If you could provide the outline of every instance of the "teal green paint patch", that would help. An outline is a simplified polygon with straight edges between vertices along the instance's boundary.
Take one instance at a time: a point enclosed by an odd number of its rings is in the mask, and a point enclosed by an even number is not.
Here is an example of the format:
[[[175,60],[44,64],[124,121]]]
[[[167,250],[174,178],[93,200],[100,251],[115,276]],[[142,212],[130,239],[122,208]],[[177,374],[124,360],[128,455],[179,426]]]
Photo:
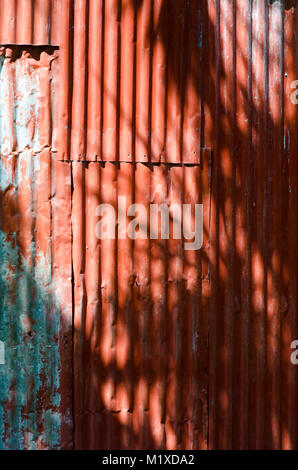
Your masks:
[[[0,340],[5,344],[5,364],[0,366],[0,449],[22,449],[26,444],[26,435],[31,436],[29,440],[36,442],[42,440],[46,448],[54,448],[58,447],[61,424],[58,411],[60,402],[59,385],[60,358],[59,347],[59,311],[56,300],[51,292],[46,290],[42,284],[42,280],[29,271],[25,259],[18,269],[16,262],[20,255],[17,248],[12,248],[10,243],[6,239],[6,234],[0,231],[0,296],[2,300],[0,307]],[[44,259],[41,263],[46,270],[47,263]],[[10,269],[12,262],[15,266],[14,271]]]

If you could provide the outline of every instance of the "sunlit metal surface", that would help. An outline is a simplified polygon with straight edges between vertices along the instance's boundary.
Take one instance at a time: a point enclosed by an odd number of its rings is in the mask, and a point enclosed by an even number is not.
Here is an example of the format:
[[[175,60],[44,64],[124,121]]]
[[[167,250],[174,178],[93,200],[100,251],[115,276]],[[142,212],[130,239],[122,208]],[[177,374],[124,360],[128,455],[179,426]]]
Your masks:
[[[291,98],[298,78],[297,17],[296,1],[234,0],[111,0],[1,1],[0,41],[3,45],[32,44],[39,49],[19,49],[26,54],[11,56],[9,47],[2,52],[0,85],[1,105],[1,257],[2,318],[0,340],[7,339],[8,363],[0,366],[1,447],[120,448],[297,449],[297,372],[290,360],[292,340],[298,339],[297,304],[298,237],[295,218],[297,213],[297,106]],[[183,240],[98,240],[95,235],[96,207],[103,201],[116,207],[119,194],[146,206],[155,201],[204,202],[204,247],[196,253],[183,250]],[[54,94],[51,82],[60,81]]]

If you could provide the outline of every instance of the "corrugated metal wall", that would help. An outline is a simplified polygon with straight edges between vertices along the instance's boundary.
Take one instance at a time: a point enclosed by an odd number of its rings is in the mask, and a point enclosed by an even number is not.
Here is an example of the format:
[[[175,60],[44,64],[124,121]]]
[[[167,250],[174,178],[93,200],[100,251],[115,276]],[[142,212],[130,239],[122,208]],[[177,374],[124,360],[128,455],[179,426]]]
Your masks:
[[[292,82],[298,78],[297,1],[253,0],[71,0],[40,2],[3,0],[3,7],[12,20],[8,23],[1,15],[1,43],[29,42],[40,45],[59,45],[59,88],[54,143],[48,144],[58,161],[62,195],[55,205],[56,192],[50,200],[59,211],[63,201],[68,214],[58,225],[60,232],[58,239],[50,232],[50,241],[63,252],[70,228],[69,176],[72,180],[72,244],[74,340],[74,447],[79,448],[297,448],[297,371],[290,361],[290,342],[297,338],[297,296],[298,238],[295,220],[297,212],[297,106],[290,100]],[[94,235],[96,220],[95,209],[101,201],[117,206],[117,196],[125,195],[130,202],[179,201],[205,202],[204,246],[198,253],[183,251],[181,240],[98,240]],[[30,146],[48,118],[37,119],[35,96],[25,128],[30,130]],[[8,139],[0,141],[9,155],[15,144],[8,130]],[[5,200],[2,224],[10,226],[9,201]],[[56,270],[69,273],[69,262],[59,260]],[[11,108],[4,111],[7,130],[14,118]],[[10,175],[4,194],[6,198],[14,184]],[[26,21],[23,25],[18,19],[26,3]],[[5,433],[12,433],[13,417],[9,417]],[[58,308],[71,309],[70,296]],[[29,197],[19,185],[16,193]],[[47,35],[41,34],[47,17]],[[34,176],[44,185],[40,171]],[[0,157],[3,166],[8,156]],[[67,437],[59,445],[66,447]]]
[[[61,5],[65,0],[0,0],[0,8],[1,12],[0,23],[0,44],[14,44],[27,45],[31,44],[38,45],[49,45],[56,46],[60,44],[61,16]]]
[[[58,52],[52,48],[34,48],[30,46],[11,46],[1,49],[0,76],[0,97],[1,101],[0,118],[0,195],[1,199],[0,228],[0,290],[1,301],[0,314],[0,337],[5,349],[5,364],[0,365],[0,449],[35,449],[72,447],[72,324],[71,243],[71,172],[68,164],[58,161],[53,147],[56,139],[56,113],[58,94]]]

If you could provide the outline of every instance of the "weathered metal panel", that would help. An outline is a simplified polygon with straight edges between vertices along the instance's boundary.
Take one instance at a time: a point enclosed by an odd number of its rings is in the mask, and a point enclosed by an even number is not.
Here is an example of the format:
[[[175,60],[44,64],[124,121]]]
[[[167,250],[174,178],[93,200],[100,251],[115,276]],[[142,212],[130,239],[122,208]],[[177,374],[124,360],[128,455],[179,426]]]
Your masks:
[[[65,160],[158,162],[185,163],[199,163],[201,142],[201,109],[200,96],[197,92],[202,77],[200,28],[202,9],[200,0],[192,0],[189,7],[185,0],[166,1],[96,0],[89,2],[82,0],[66,2],[74,8],[65,10],[64,25],[73,25],[73,34],[69,35],[66,29],[61,40],[61,48],[71,52],[65,60],[61,84],[64,100],[61,109],[65,124],[60,149],[60,158]]]
[[[293,81],[298,79],[297,10],[296,0],[178,0],[69,0],[57,1],[1,0],[0,44],[59,45],[59,92],[51,93],[48,58],[58,53],[44,48],[34,49],[5,49],[1,59],[1,193],[3,201],[1,220],[1,287],[3,294],[1,333],[9,340],[9,364],[17,358],[24,369],[0,365],[3,423],[1,447],[71,447],[70,398],[74,393],[75,447],[80,448],[297,448],[297,372],[290,360],[290,341],[298,339],[297,302],[298,237],[294,219],[297,213],[297,107],[290,99]],[[204,148],[213,149],[210,233],[210,244],[197,253],[182,251],[180,240],[98,240],[95,236],[95,209],[101,201],[116,205],[118,195],[126,195],[128,204],[141,201],[147,207],[154,200],[194,201],[209,196],[210,175],[206,174]],[[74,311],[74,392],[70,386],[70,327],[72,307]],[[73,182],[72,207],[73,252],[70,257],[70,176]],[[74,306],[71,297],[71,271],[73,266]],[[209,239],[209,225],[206,220],[205,244]],[[55,335],[48,352],[44,343]],[[18,333],[25,339],[15,343]],[[27,325],[37,320],[29,331]],[[51,67],[58,67],[56,58]]]
[[[0,78],[0,165],[1,227],[0,234],[1,272],[0,279],[1,299],[0,322],[0,337],[5,349],[5,363],[0,366],[0,449],[19,449],[72,448],[71,376],[72,326],[71,293],[71,230],[70,226],[71,182],[70,168],[66,163],[58,162],[52,148],[52,143],[55,136],[51,126],[55,126],[57,90],[57,51],[50,49],[11,46],[2,50]]]
[[[9,44],[32,45],[50,45],[55,46],[59,45],[60,33],[60,12],[61,4],[65,0],[0,0],[0,8],[1,12],[0,23],[0,44],[5,45]]]
[[[297,338],[297,228],[294,220],[297,209],[297,107],[291,100],[291,83],[297,76],[297,2],[233,1],[212,1],[208,1],[210,34],[209,92],[204,93],[205,108],[211,113],[206,135],[206,144],[214,147],[210,261],[211,273],[211,295],[209,353],[209,448],[287,449],[297,448],[297,372],[290,360],[292,340]]]
[[[50,47],[44,48],[29,46],[10,46],[1,48],[0,64],[1,68],[1,122],[0,155],[7,156],[13,154],[17,155],[29,147],[36,154],[46,147],[55,153],[57,137],[57,111],[59,70],[58,65],[58,50]]]
[[[292,83],[297,77],[297,5],[294,1],[207,0],[199,3],[169,2],[120,2],[111,2],[107,8],[99,1],[96,14],[105,19],[99,44],[103,51],[86,86],[89,104],[92,100],[88,88],[98,93],[90,118],[103,132],[94,134],[95,157],[86,158],[117,160],[150,158],[173,163],[181,160],[181,148],[192,143],[192,118],[200,120],[202,102],[203,116],[196,142],[214,150],[211,207],[211,243],[207,261],[210,265],[210,283],[202,283],[200,312],[208,325],[208,416],[201,412],[193,422],[181,404],[180,386],[193,413],[197,402],[191,399],[180,372],[181,350],[180,336],[183,326],[176,304],[189,311],[180,289],[168,280],[176,279],[179,286],[182,268],[177,241],[169,241],[169,253],[162,248],[158,268],[153,266],[151,243],[145,241],[127,245],[115,241],[97,246],[102,301],[96,296],[97,315],[104,323],[93,340],[96,345],[103,331],[104,343],[98,343],[99,365],[104,368],[103,406],[92,414],[93,425],[81,409],[82,426],[77,427],[76,442],[78,446],[197,447],[207,445],[205,429],[208,423],[208,448],[297,448],[297,373],[290,359],[292,340],[297,338],[297,232],[293,218],[297,211],[297,107],[291,100]],[[102,188],[103,196],[114,204],[122,181],[127,195],[147,202],[152,182],[146,166],[137,166],[140,177],[127,167],[108,166],[94,179],[85,177],[94,166],[81,168],[77,162],[74,176],[84,183],[78,194],[79,183],[74,193],[80,202],[74,220],[80,217],[80,241],[85,244],[84,209],[89,185]],[[148,324],[156,329],[152,291],[167,288],[167,308],[174,316],[164,315],[168,335],[153,369],[164,377],[168,374],[166,390],[148,373],[155,349],[150,349],[151,333]],[[80,253],[79,287],[75,310],[81,319],[89,311],[88,282],[84,269],[90,265],[84,254]],[[107,428],[106,441],[87,443],[80,431],[95,425]],[[197,377],[184,366],[189,380],[203,384],[204,353],[206,349],[192,359],[200,373]],[[128,312],[138,312],[134,322],[127,313],[119,328],[121,297],[120,285],[123,290]],[[190,47],[187,62],[194,66],[185,67],[186,30],[191,44],[199,31],[199,48]],[[180,168],[172,172],[176,197],[181,199]],[[86,406],[90,397],[79,387],[77,407]],[[93,59],[89,54],[88,62],[76,63],[83,78]],[[131,393],[121,392],[121,364]],[[77,36],[78,45],[92,42],[81,28]],[[136,344],[138,363],[133,362],[130,341]],[[78,128],[70,139],[77,138],[81,124],[87,126],[81,114]],[[122,117],[121,99],[125,104],[128,120]],[[128,372],[122,363],[127,354],[130,358]],[[96,87],[96,75],[103,87],[101,95]],[[137,387],[130,377],[138,377],[144,375]],[[79,111],[83,112],[87,103],[81,98]],[[76,344],[86,343],[80,331]],[[197,434],[185,425],[194,422]],[[133,288],[127,294],[131,272]],[[134,293],[139,287],[141,294],[134,299]],[[130,328],[128,338],[124,333],[127,324]],[[177,324],[177,336],[170,329]],[[79,140],[84,152],[86,143]],[[154,285],[156,273],[161,274]],[[197,330],[204,333],[205,325]]]
[[[74,191],[72,203],[74,282],[74,385],[75,447],[80,449],[117,448],[207,448],[207,375],[208,299],[202,296],[203,284],[209,281],[208,245],[210,190],[210,153],[206,152],[202,167],[172,166],[165,164],[150,166],[143,164],[124,163],[72,162]],[[175,203],[204,204],[204,245],[200,251],[184,251],[184,240],[171,240],[149,239],[149,204]],[[119,210],[118,198],[125,195],[127,207],[132,203],[143,204],[148,211],[140,229],[142,238],[132,240],[118,231],[116,239],[98,239],[95,235],[99,218],[96,214],[97,205],[107,203]]]

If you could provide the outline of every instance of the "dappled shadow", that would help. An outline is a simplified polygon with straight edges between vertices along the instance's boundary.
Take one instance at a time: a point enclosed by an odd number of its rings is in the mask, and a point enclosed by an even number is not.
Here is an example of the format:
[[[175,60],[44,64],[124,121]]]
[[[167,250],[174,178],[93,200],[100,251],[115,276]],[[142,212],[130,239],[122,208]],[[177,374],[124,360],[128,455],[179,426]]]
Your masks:
[[[74,200],[77,205],[74,239],[75,263],[76,329],[75,378],[77,382],[75,413],[90,415],[89,434],[82,434],[80,426],[76,427],[76,447],[84,448],[293,448],[297,446],[295,405],[293,399],[296,394],[296,374],[289,360],[291,339],[297,337],[296,314],[297,280],[297,239],[294,226],[290,222],[290,208],[297,208],[295,145],[296,124],[288,120],[296,111],[289,110],[289,80],[295,78],[295,42],[294,37],[295,15],[291,9],[286,14],[282,3],[277,2],[271,7],[265,2],[174,2],[160,1],[159,5],[158,36],[165,53],[161,55],[166,73],[165,95],[173,94],[167,112],[178,113],[177,129],[184,129],[183,113],[187,84],[196,90],[201,115],[200,146],[213,149],[211,208],[211,222],[205,228],[205,238],[210,237],[210,246],[198,253],[184,254],[180,242],[137,241],[97,242],[90,248],[93,232],[88,226],[96,205],[103,201],[117,205],[117,194],[129,194],[133,202],[153,201],[157,191],[167,201],[171,190],[178,200],[183,199],[186,167],[182,166],[169,187],[166,178],[155,179],[156,165],[148,172],[145,165],[137,164],[137,172],[109,166],[109,177],[89,163],[74,183]],[[154,141],[152,113],[144,102],[151,141],[148,148],[163,146],[166,141],[166,123],[159,143]],[[196,11],[196,42],[189,43],[186,17]],[[157,38],[153,30],[153,15],[147,24],[147,45],[149,49]],[[199,49],[195,64],[190,62],[193,47]],[[206,277],[201,272],[205,257],[208,267]],[[137,1],[135,13],[142,9],[143,1]],[[126,109],[120,109],[120,120],[126,116]],[[99,434],[105,419],[105,437]],[[86,243],[91,254],[81,252]],[[144,136],[136,130],[136,138],[142,140]],[[115,99],[106,90],[108,99]],[[293,5],[286,2],[286,10]]]
[[[297,78],[296,2],[273,2],[241,0],[139,1],[122,1],[117,20],[120,45],[122,21],[127,7],[138,18],[150,4],[149,13],[140,30],[146,54],[147,78],[152,76],[153,66],[161,69],[162,85],[154,95],[150,78],[143,101],[132,95],[129,111],[120,107],[119,92],[124,75],[117,85],[117,97],[111,85],[102,91],[105,100],[117,110],[121,122],[135,134],[135,145],[129,135],[130,158],[145,152],[152,164],[128,163],[72,162],[72,201],[74,336],[73,366],[74,406],[74,447],[78,449],[146,448],[191,449],[219,448],[264,449],[297,448],[297,373],[290,361],[290,342],[297,337],[297,233],[293,219],[297,211],[297,109],[290,100],[291,82]],[[204,203],[211,210],[204,222],[204,246],[197,252],[183,251],[183,240],[97,240],[95,208],[103,201],[116,207],[118,195],[127,196],[129,203],[178,202]],[[181,155],[189,151],[189,129],[195,130],[200,148],[212,148],[212,173],[203,157],[197,166],[182,165]],[[136,52],[133,73],[126,72],[133,81],[141,73]],[[117,130],[115,160],[121,160],[121,133]],[[133,46],[138,41],[138,31],[134,29]]]

